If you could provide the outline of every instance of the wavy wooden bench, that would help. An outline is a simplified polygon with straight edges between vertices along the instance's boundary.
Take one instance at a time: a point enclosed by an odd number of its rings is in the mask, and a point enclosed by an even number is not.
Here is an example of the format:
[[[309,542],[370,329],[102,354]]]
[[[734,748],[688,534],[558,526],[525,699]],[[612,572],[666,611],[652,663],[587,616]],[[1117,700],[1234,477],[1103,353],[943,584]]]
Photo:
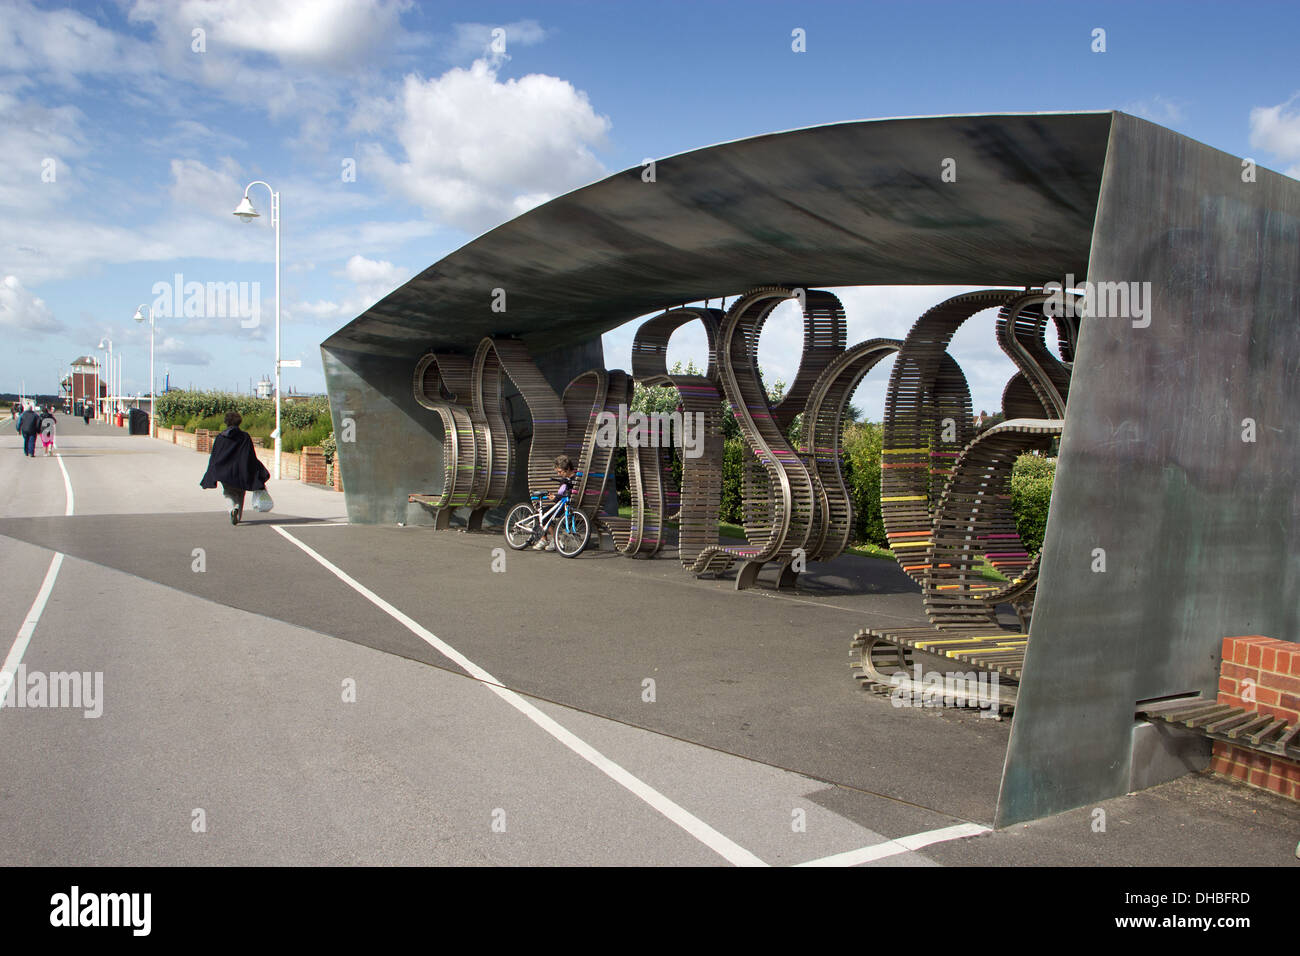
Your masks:
[[[852,640],[850,665],[855,671],[855,677],[864,688],[878,692],[889,692],[901,686],[915,695],[926,693],[926,684],[906,672],[914,666],[914,652],[923,652],[975,668],[976,672],[995,673],[1008,679],[1009,683],[998,683],[995,692],[967,701],[967,706],[976,707],[996,706],[1000,709],[1014,708],[1028,641],[1028,634],[968,625],[943,631],[928,627],[877,629],[866,628],[858,631]],[[885,668],[898,668],[891,673]]]
[[[671,478],[671,455],[660,456],[657,469],[653,457],[644,449],[628,451],[633,513],[627,533],[636,536],[637,547],[619,548],[630,554],[647,554],[644,542],[663,537],[665,523],[677,514],[679,561],[690,569],[703,549],[719,544],[718,523],[722,477],[721,395],[718,387],[716,355],[718,332],[725,315],[721,310],[704,307],[688,307],[669,310],[642,323],[634,337],[632,349],[632,375],[642,387],[671,387],[677,392],[681,414],[704,422],[699,456],[682,458],[682,476],[680,493]],[[708,344],[708,364],[704,375],[671,374],[667,367],[668,340],[678,328],[698,320],[704,328]],[[628,519],[610,519],[621,524]]]
[[[843,417],[850,398],[865,375],[883,359],[897,352],[902,342],[884,338],[865,341],[842,353],[828,364],[809,393],[804,412],[800,454],[806,457],[819,480],[817,488],[820,518],[807,547],[808,560],[828,561],[842,553],[851,538],[854,522],[852,500],[843,480],[841,439]]]
[[[1011,507],[1010,478],[1016,459],[1027,451],[1047,449],[1062,431],[1070,368],[1046,348],[1045,292],[991,290],[957,296],[924,313],[909,333],[895,362],[886,409],[882,471],[882,505],[888,538],[903,570],[921,586],[930,628],[865,629],[854,635],[852,662],[860,682],[877,688],[909,678],[883,674],[882,661],[898,666],[913,651],[924,651],[1009,679],[1012,687],[998,687],[998,706],[1012,707],[1029,639],[1030,610],[1036,586],[1038,563],[1021,541]],[[997,340],[1018,369],[1003,392],[1003,413],[1016,416],[975,435],[963,376],[945,349],[958,328],[975,313],[997,305]],[[1061,350],[1072,356],[1078,325],[1059,319],[1057,327]],[[996,607],[1011,603],[1022,626],[1009,630],[998,623]],[[979,571],[983,561],[1011,579],[1007,584],[986,581]]]
[[[736,576],[736,589],[751,587],[765,563],[779,564],[778,586],[794,581],[790,570],[796,551],[804,550],[821,517],[821,482],[815,468],[790,445],[786,432],[795,416],[804,409],[808,397],[827,366],[844,351],[846,322],[839,300],[830,293],[817,290],[804,291],[804,347],[799,369],[787,395],[772,407],[758,372],[757,351],[762,327],[774,309],[784,301],[800,296],[791,288],[774,286],[757,288],[741,296],[729,310],[719,335],[718,360],[720,379],[750,454],[744,474],[745,534],[750,543],[744,547],[712,545],[701,550],[690,570],[697,574],[726,572],[737,560],[743,563]]]
[[[480,481],[487,452],[485,430],[476,424],[467,405],[472,391],[472,369],[470,360],[462,355],[429,352],[417,361],[413,375],[413,395],[419,405],[438,414],[444,433],[443,452],[444,472],[441,492],[410,494],[407,500],[427,505],[434,512],[435,528],[447,529],[453,510],[464,507],[479,515],[480,524],[485,489]]]

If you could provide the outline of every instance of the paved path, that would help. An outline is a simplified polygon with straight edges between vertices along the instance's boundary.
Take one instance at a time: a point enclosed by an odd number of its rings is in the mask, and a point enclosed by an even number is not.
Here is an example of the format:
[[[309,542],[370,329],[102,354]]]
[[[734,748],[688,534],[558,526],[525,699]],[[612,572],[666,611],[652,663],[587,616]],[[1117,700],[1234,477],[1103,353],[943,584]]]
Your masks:
[[[730,582],[695,581],[667,561],[633,561],[605,552],[566,561],[554,555],[506,552],[504,573],[492,570],[499,536],[343,525],[343,496],[294,482],[272,483],[277,509],[231,528],[219,494],[198,489],[204,456],[157,441],[74,420],[60,430],[60,460],[23,458],[16,436],[0,438],[0,569],[9,597],[0,608],[10,670],[20,663],[7,645],[18,636],[25,671],[103,673],[102,717],[71,708],[0,708],[0,864],[381,863],[432,864],[792,864],[819,861],[884,865],[1075,863],[1293,863],[1300,816],[1293,804],[1202,775],[1107,803],[1107,832],[1093,833],[1091,808],[1002,832],[988,833],[1009,725],[968,712],[900,710],[857,689],[846,664],[852,630],[871,620],[922,621],[914,588],[889,563],[848,556],[807,577],[799,595],[733,591]]]

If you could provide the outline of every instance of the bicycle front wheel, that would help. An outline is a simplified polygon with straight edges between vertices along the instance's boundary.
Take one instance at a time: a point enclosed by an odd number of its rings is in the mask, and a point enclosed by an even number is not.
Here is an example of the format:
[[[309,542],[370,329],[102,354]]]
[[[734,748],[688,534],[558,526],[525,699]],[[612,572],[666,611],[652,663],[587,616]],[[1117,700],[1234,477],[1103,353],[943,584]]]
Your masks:
[[[575,510],[570,512],[569,516],[557,522],[554,533],[556,550],[565,558],[574,558],[586,548],[590,534],[590,525],[586,515],[580,511]]]
[[[513,507],[508,514],[505,522],[504,533],[508,546],[514,550],[521,550],[528,546],[536,537],[538,530],[537,515],[535,509],[529,503],[520,503]]]

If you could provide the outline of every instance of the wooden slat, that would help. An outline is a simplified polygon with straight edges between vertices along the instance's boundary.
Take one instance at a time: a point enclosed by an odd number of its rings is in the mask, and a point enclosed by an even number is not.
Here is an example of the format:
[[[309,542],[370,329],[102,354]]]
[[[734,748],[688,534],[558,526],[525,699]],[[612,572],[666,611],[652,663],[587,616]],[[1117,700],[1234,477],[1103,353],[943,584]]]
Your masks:
[[[1234,739],[1247,736],[1273,722],[1273,718],[1268,715],[1248,715],[1248,720],[1233,727],[1226,731],[1227,736]]]
[[[1279,719],[1274,719],[1267,724],[1263,729],[1248,735],[1247,739],[1252,746],[1259,746],[1275,733],[1286,726],[1286,721]]]

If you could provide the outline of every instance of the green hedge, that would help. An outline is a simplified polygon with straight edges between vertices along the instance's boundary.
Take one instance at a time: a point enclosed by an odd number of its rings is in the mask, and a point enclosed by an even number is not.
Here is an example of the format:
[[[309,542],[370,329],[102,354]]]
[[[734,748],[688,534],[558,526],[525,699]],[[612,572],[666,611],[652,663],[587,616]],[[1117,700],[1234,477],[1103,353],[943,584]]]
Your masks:
[[[1018,531],[1028,551],[1034,554],[1041,549],[1046,525],[1056,464],[1056,459],[1028,454],[1019,457],[1013,467],[1011,486],[1012,508],[1016,518]]]
[[[243,418],[241,428],[253,436],[262,438],[266,447],[271,445],[275,419],[275,401],[236,393],[213,391],[173,391],[158,397],[156,417],[162,427],[179,427],[191,433],[198,429],[225,430],[224,415],[231,410],[238,411]],[[282,448],[287,453],[296,453],[304,447],[318,446],[333,433],[327,397],[313,396],[306,400],[283,402],[281,408],[282,430]]]
[[[878,423],[862,422],[845,425],[841,437],[843,475],[854,509],[854,541],[874,544],[881,547],[888,547],[881,507],[881,467],[883,440],[883,427]]]

